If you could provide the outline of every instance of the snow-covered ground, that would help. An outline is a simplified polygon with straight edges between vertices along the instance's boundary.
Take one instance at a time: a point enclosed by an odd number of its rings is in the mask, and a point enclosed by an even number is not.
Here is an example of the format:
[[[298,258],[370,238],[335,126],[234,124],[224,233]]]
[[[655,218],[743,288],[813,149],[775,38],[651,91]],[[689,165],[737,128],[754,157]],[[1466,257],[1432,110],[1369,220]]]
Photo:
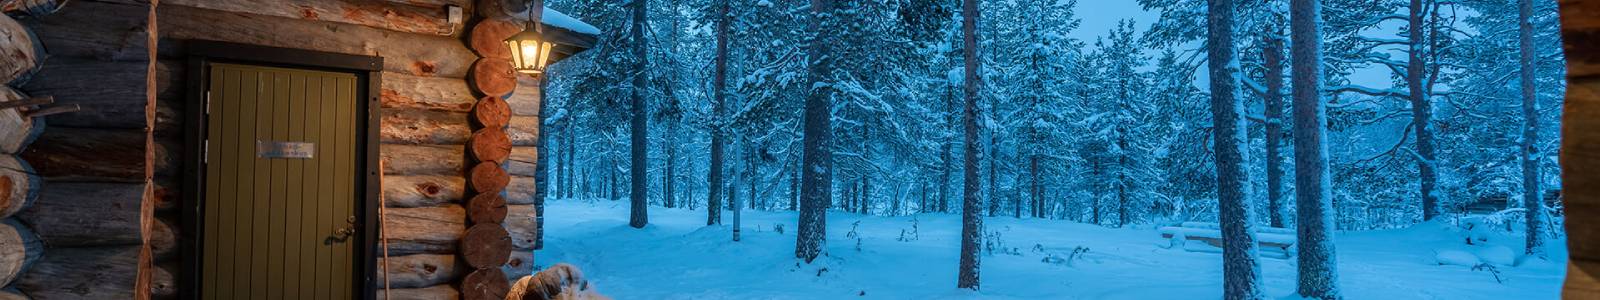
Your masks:
[[[546,248],[535,253],[536,264],[545,265],[561,262],[579,266],[601,292],[617,299],[1066,299],[1219,299],[1221,295],[1221,255],[1175,248],[1152,227],[1116,229],[1062,221],[1003,218],[986,218],[986,230],[1005,250],[996,249],[982,258],[982,291],[972,292],[954,289],[960,225],[958,215],[931,214],[903,217],[878,217],[829,211],[826,254],[810,265],[793,259],[795,213],[745,211],[741,242],[730,242],[731,226],[705,226],[705,211],[650,207],[650,225],[642,230],[627,227],[627,201],[552,201],[546,209]],[[1502,262],[1510,258],[1520,237],[1490,234],[1469,247],[1465,242],[1469,234],[1444,223],[1427,223],[1407,229],[1340,233],[1336,236],[1340,279],[1347,299],[1557,299],[1565,269],[1565,240],[1552,240],[1551,261],[1531,260],[1519,266],[1496,265],[1502,284],[1491,271],[1439,262]],[[1262,258],[1262,270],[1270,297],[1284,297],[1294,292],[1294,260]]]

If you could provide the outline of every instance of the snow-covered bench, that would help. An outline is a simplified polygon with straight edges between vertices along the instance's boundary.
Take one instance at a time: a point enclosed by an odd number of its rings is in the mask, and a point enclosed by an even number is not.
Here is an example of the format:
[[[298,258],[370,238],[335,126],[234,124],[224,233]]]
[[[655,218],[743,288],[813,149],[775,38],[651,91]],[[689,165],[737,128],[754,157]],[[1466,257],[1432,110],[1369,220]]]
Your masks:
[[[1217,223],[1201,222],[1185,222],[1176,227],[1163,227],[1158,230],[1163,238],[1170,239],[1173,246],[1183,245],[1184,250],[1210,252],[1222,248],[1222,241],[1220,229]],[[1256,226],[1256,239],[1263,254],[1275,254],[1280,257],[1285,258],[1293,256],[1296,237],[1293,229]],[[1212,247],[1188,247],[1185,241],[1200,241]]]

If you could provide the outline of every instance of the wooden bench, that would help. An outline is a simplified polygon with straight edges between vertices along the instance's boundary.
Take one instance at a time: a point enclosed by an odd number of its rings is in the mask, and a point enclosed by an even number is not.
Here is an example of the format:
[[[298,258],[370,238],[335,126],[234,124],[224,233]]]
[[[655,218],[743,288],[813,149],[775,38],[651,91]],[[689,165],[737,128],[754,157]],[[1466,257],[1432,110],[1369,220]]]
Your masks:
[[[1184,249],[1188,251],[1202,252],[1213,251],[1222,247],[1221,229],[1217,223],[1201,222],[1185,222],[1175,227],[1163,227],[1158,230],[1162,237],[1174,241],[1173,245],[1190,241],[1199,241],[1211,246],[1216,249],[1189,247],[1185,245]],[[1279,258],[1288,258],[1294,255],[1294,245],[1296,241],[1296,234],[1293,229],[1258,226],[1256,230],[1256,240],[1263,254],[1273,255]],[[1182,236],[1182,239],[1176,239],[1175,236]]]

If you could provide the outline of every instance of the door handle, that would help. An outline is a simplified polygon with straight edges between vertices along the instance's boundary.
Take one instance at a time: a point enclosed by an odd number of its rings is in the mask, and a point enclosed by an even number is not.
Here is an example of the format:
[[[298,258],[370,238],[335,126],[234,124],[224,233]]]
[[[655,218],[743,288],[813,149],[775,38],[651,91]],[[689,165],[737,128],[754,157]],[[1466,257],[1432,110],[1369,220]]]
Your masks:
[[[356,233],[357,229],[355,222],[355,216],[349,216],[347,219],[347,226],[344,227],[335,231],[333,235],[326,238],[323,244],[343,243]]]

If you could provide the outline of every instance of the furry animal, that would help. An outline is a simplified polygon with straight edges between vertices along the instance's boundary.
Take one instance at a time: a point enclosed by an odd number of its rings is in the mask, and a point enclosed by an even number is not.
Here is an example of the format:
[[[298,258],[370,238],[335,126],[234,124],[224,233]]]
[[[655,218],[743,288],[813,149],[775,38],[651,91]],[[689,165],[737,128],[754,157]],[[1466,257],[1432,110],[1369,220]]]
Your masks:
[[[586,280],[579,269],[569,264],[560,263],[552,266],[533,275],[524,277],[516,281],[505,300],[610,300],[610,298],[599,294]]]

